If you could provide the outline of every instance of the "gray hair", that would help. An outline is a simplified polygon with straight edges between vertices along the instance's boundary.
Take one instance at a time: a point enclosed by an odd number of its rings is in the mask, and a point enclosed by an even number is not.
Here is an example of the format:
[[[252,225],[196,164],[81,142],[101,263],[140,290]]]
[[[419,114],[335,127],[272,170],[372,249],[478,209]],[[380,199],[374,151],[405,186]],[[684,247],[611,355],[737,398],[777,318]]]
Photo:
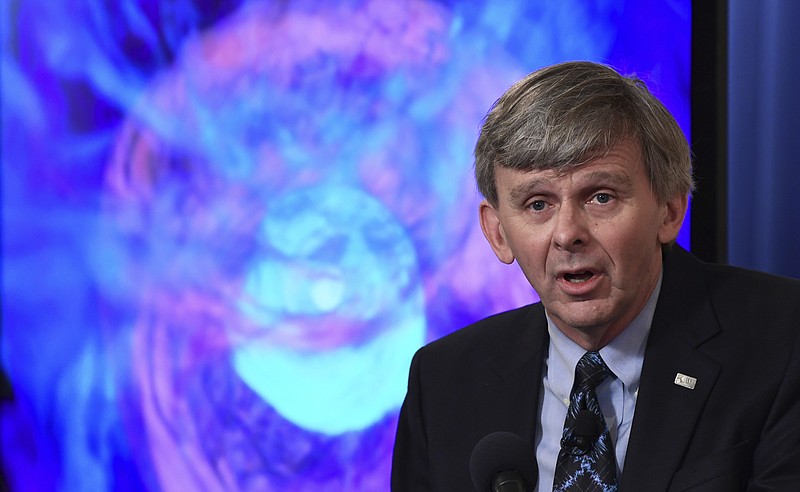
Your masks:
[[[643,82],[634,76],[623,76],[608,66],[591,62],[566,62],[537,70],[513,85],[494,104],[485,118],[475,149],[475,175],[480,192],[494,206],[499,205],[495,179],[495,166],[525,171],[552,169],[561,172],[566,172],[608,152],[624,139],[633,138],[639,144],[653,191],[660,204],[679,195],[688,195],[693,189],[691,154],[687,140],[674,118],[660,101],[652,95]]]

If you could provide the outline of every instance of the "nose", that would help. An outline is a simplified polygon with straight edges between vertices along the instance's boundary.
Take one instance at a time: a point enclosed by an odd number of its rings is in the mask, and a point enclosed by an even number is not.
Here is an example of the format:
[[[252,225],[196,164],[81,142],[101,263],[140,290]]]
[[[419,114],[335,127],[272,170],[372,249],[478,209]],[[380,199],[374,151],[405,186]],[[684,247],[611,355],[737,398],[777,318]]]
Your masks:
[[[552,240],[556,249],[570,251],[585,245],[588,241],[589,233],[585,215],[581,207],[567,202],[561,204],[554,218],[554,229],[552,235]]]

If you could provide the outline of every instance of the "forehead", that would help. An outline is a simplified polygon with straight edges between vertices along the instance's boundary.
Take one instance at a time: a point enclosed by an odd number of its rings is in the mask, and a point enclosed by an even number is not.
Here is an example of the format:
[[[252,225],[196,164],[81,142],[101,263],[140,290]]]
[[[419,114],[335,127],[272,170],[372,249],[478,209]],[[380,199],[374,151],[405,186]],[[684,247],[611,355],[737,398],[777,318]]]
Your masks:
[[[569,183],[575,185],[602,183],[611,186],[635,186],[649,181],[641,151],[634,140],[624,140],[602,155],[590,159],[583,163],[567,167],[566,169],[556,168],[525,170],[498,167],[496,171],[496,180],[499,196],[506,195],[506,198],[513,200],[520,194],[525,194],[540,187],[559,186]]]

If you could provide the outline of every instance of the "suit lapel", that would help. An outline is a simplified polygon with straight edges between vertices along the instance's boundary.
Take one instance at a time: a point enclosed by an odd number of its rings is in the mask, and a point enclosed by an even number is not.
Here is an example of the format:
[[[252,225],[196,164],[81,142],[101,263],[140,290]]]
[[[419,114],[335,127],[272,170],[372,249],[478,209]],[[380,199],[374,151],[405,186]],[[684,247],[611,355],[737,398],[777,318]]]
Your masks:
[[[476,402],[475,434],[478,439],[489,433],[502,430],[516,433],[528,441],[533,446],[535,435],[542,375],[542,367],[549,339],[543,307],[539,304],[534,304],[520,319],[518,325],[505,330],[505,337],[490,356],[487,369],[484,373]]]
[[[648,340],[641,376],[641,382],[619,491],[666,490],[686,451],[698,418],[720,371],[720,365],[697,349],[700,344],[714,335],[719,329],[710,303],[698,261],[680,249],[666,253],[662,288]],[[684,378],[683,385],[675,383],[678,373],[697,380],[693,389],[686,388],[692,381]]]

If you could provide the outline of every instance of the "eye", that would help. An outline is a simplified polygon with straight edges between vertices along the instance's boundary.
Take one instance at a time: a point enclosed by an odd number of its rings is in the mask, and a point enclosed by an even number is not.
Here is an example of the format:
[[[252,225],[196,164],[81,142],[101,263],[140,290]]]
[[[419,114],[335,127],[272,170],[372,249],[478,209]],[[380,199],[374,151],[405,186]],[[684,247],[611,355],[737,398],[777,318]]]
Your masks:
[[[610,194],[606,193],[599,193],[594,196],[594,199],[597,203],[602,204],[606,204],[610,202],[612,198]]]
[[[543,211],[546,207],[546,202],[542,200],[535,200],[529,204],[528,207],[529,208],[534,211]]]

